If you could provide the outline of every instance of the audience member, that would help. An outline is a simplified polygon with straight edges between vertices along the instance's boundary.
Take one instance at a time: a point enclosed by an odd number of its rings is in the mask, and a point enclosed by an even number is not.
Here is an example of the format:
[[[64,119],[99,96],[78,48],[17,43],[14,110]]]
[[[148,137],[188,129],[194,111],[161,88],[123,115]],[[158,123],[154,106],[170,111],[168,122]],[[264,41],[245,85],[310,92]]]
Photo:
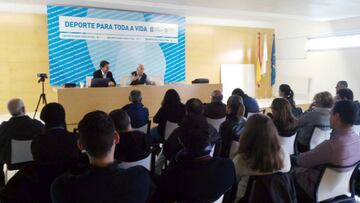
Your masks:
[[[348,88],[348,84],[347,81],[339,81],[336,86],[335,89],[336,89],[336,93],[341,89]]]
[[[227,111],[227,116],[226,120],[220,126],[220,130],[219,130],[221,138],[221,144],[219,144],[220,147],[215,150],[217,155],[221,157],[228,158],[232,158],[235,152],[230,150],[233,142],[234,141],[238,142],[242,131],[246,121],[244,117],[245,108],[241,97],[236,95],[233,95],[228,98],[226,109]]]
[[[110,116],[114,122],[115,128],[118,133],[120,137],[121,142],[118,143],[115,148],[115,156],[114,154],[115,159],[126,162],[132,162],[140,160],[146,158],[150,154],[150,150],[151,138],[146,134],[140,131],[133,131],[130,123],[130,119],[127,113],[121,109],[111,111]]]
[[[293,136],[298,130],[298,121],[292,113],[291,108],[291,106],[287,99],[283,98],[275,98],[272,103],[271,106],[271,110],[272,112],[271,117],[277,129],[280,136],[286,137]]]
[[[279,172],[287,172],[291,169],[290,157],[288,153],[281,147],[278,138],[278,133],[274,124],[270,118],[261,114],[255,114],[249,118],[245,125],[244,130],[240,138],[240,143],[238,151],[233,160],[235,165],[237,181],[238,180],[236,198],[236,203],[244,196],[249,176],[267,175]]]
[[[11,139],[18,140],[31,140],[35,137],[43,132],[44,126],[40,121],[33,119],[26,115],[25,110],[24,102],[20,99],[13,99],[8,102],[8,110],[12,117],[7,121],[1,123],[0,128],[0,184],[0,188],[4,186],[5,182],[4,178],[5,178],[3,170],[3,166],[5,162],[8,163],[10,162],[11,150]]]
[[[81,150],[86,150],[89,158],[91,167],[87,171],[80,175],[65,174],[54,181],[51,188],[51,195],[53,203],[70,202],[114,202],[139,203],[146,202],[148,198],[150,185],[150,178],[146,169],[140,166],[136,166],[126,170],[119,168],[117,163],[114,162],[114,157],[115,145],[119,143],[119,136],[115,129],[114,124],[110,117],[106,113],[99,111],[87,113],[79,124],[79,131],[80,135],[78,145]]]
[[[354,101],[354,96],[352,90],[347,88],[344,88],[337,91],[336,101],[340,101],[344,100],[353,101],[355,106],[356,117],[354,123],[354,125],[360,125],[360,105],[359,101]]]
[[[81,151],[78,149],[77,144],[78,135],[67,131],[65,120],[65,111],[62,105],[57,103],[49,103],[43,107],[39,118],[45,123],[45,133],[37,136],[33,140],[31,144],[31,149],[36,166],[35,172],[38,183],[34,188],[36,195],[37,202],[51,202],[50,193],[50,188],[51,184],[55,178],[67,171],[76,168],[81,159]]]
[[[204,105],[204,116],[208,118],[215,119],[220,119],[225,117],[226,115],[226,105],[222,102],[223,98],[223,95],[221,91],[219,90],[214,90],[211,95],[211,103],[209,103]]]
[[[130,117],[132,127],[135,128],[139,128],[147,124],[149,119],[149,112],[147,108],[142,104],[142,95],[140,91],[138,90],[132,90],[130,93],[129,98],[130,104],[125,105],[122,109],[125,110]]]
[[[179,94],[173,89],[169,89],[165,94],[160,108],[156,114],[153,119],[154,123],[158,123],[159,125],[151,130],[151,133],[152,137],[156,140],[162,140],[164,139],[164,135],[166,123],[168,121],[175,123],[180,123],[183,119],[185,115],[185,106],[181,101]]]
[[[299,167],[295,171],[295,181],[299,198],[306,199],[313,197],[315,186],[321,172],[321,165],[327,164],[331,164],[339,166],[348,166],[353,164],[360,160],[360,137],[353,131],[352,126],[354,122],[355,116],[354,112],[355,110],[353,103],[350,101],[338,101],[335,105],[331,113],[330,121],[331,127],[333,130],[330,139],[325,141],[310,151],[300,154],[296,162]],[[343,170],[346,171],[350,170],[349,168]]]
[[[210,142],[209,138],[208,127],[205,117],[199,115],[193,114],[186,117],[179,128],[181,132],[179,138],[180,142],[183,147],[183,149],[177,158],[177,162],[170,165],[169,167],[161,176],[159,185],[155,195],[155,202],[159,203],[164,202],[213,202],[216,200],[229,189],[235,182],[235,175],[234,166],[230,159],[216,158],[211,157],[206,149]]]
[[[311,136],[313,132],[314,126],[318,125],[323,126],[329,126],[329,121],[331,109],[333,107],[334,101],[333,96],[328,92],[320,92],[314,96],[313,103],[309,108],[309,110],[299,117],[299,125],[300,127],[298,135],[298,148],[300,152],[308,151]]]
[[[295,117],[297,117],[302,114],[302,112],[301,108],[297,108],[294,99],[294,93],[290,86],[287,84],[281,84],[279,87],[279,96],[288,100],[292,108],[292,112]]]
[[[175,158],[178,152],[183,148],[181,144],[178,139],[181,133],[180,128],[176,128],[165,142],[163,146],[163,153],[166,158],[172,162]],[[188,116],[192,115],[196,115],[203,116],[203,103],[198,99],[193,99],[195,98],[188,100],[185,105],[186,107],[186,114],[185,118]],[[212,125],[208,124],[208,130],[210,138],[210,141],[211,145],[210,145],[208,150],[211,151],[211,148],[217,143],[221,140],[221,139],[218,132],[217,131]],[[178,125],[181,126],[181,123]]]
[[[245,112],[244,116],[247,117],[248,117],[248,113],[258,113],[260,111],[259,106],[257,102],[254,98],[251,97],[246,94],[245,93],[242,89],[238,88],[237,88],[233,90],[232,95],[236,95],[240,96],[243,100],[243,103],[245,107]]]

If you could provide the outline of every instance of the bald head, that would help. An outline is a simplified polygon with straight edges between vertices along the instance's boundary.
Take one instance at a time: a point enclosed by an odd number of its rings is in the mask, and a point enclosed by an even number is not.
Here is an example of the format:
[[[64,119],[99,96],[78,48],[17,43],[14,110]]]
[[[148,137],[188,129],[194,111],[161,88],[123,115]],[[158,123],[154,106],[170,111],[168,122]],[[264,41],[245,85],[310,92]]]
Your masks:
[[[143,75],[144,71],[144,65],[142,64],[138,64],[137,69],[137,74],[139,75]]]
[[[223,95],[221,91],[219,90],[214,90],[211,95],[211,102],[222,102],[223,98]]]
[[[20,99],[16,98],[11,100],[8,102],[8,109],[9,113],[13,116],[17,116],[24,115],[25,113],[25,107],[23,101]]]

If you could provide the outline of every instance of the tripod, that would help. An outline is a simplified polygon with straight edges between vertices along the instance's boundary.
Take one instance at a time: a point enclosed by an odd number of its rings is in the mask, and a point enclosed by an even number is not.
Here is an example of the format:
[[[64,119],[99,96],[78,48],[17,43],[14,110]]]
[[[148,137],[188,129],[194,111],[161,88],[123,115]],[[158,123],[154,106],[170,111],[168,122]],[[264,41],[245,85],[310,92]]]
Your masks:
[[[39,97],[39,99],[37,103],[37,104],[33,118],[35,119],[36,114],[37,114],[40,103],[41,102],[46,105],[47,104],[46,95],[44,91],[44,87],[45,77],[41,77],[38,81],[39,84],[41,81],[42,85],[42,92]]]

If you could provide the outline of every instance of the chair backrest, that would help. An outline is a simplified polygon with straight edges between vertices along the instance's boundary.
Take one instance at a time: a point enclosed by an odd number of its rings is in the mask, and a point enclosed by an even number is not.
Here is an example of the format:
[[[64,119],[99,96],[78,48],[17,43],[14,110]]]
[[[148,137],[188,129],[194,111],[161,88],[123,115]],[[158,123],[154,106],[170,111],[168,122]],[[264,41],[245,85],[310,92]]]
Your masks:
[[[149,156],[141,160],[136,161],[132,162],[121,162],[119,165],[120,168],[127,169],[134,166],[142,166],[149,170],[150,170],[151,166],[151,153]]]
[[[133,130],[141,131],[142,132],[147,134],[148,132],[148,124],[147,124],[143,126],[138,128],[134,128]]]
[[[230,158],[232,159],[237,151],[238,151],[239,145],[240,143],[237,141],[232,141],[230,150],[229,154],[229,158]]]
[[[310,139],[310,145],[309,143],[310,150],[314,149],[315,147],[324,141],[330,139],[331,130],[330,126],[314,126],[313,132]]]
[[[247,117],[247,119],[256,114],[261,114],[261,112],[248,112]]]
[[[287,137],[279,136],[280,145],[291,155],[291,154],[295,154],[295,142],[297,133],[294,134],[294,135]]]
[[[355,132],[359,135],[360,135],[360,125],[353,125],[353,128]]]
[[[167,139],[170,135],[179,125],[176,123],[172,123],[174,122],[167,121],[165,127],[164,139],[167,140]]]
[[[223,199],[224,195],[222,195],[219,199],[212,203],[222,203],[223,201]]]
[[[10,164],[17,164],[29,162],[33,161],[33,157],[31,151],[31,144],[32,140],[13,140],[12,138],[11,143],[11,153]]]
[[[354,178],[354,175],[358,168],[360,161],[351,166],[339,167],[326,166],[323,170],[322,174],[319,179],[315,192],[315,198],[316,202],[318,202],[343,195],[350,194],[353,198],[355,194],[355,190],[352,185],[352,182]],[[348,169],[345,171],[341,171],[338,169]]]
[[[216,119],[206,118],[207,122],[211,125],[219,132],[220,125],[226,120],[226,117],[222,117],[224,118]]]

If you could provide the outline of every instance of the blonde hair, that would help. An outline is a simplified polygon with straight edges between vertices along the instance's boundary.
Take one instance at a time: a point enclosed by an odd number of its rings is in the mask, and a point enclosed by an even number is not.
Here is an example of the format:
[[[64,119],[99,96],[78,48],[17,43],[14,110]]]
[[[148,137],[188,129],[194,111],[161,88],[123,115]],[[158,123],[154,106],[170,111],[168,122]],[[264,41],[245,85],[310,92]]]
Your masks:
[[[332,108],[334,104],[334,99],[330,92],[325,91],[323,92],[317,93],[314,97],[315,106],[317,107],[324,108]]]

